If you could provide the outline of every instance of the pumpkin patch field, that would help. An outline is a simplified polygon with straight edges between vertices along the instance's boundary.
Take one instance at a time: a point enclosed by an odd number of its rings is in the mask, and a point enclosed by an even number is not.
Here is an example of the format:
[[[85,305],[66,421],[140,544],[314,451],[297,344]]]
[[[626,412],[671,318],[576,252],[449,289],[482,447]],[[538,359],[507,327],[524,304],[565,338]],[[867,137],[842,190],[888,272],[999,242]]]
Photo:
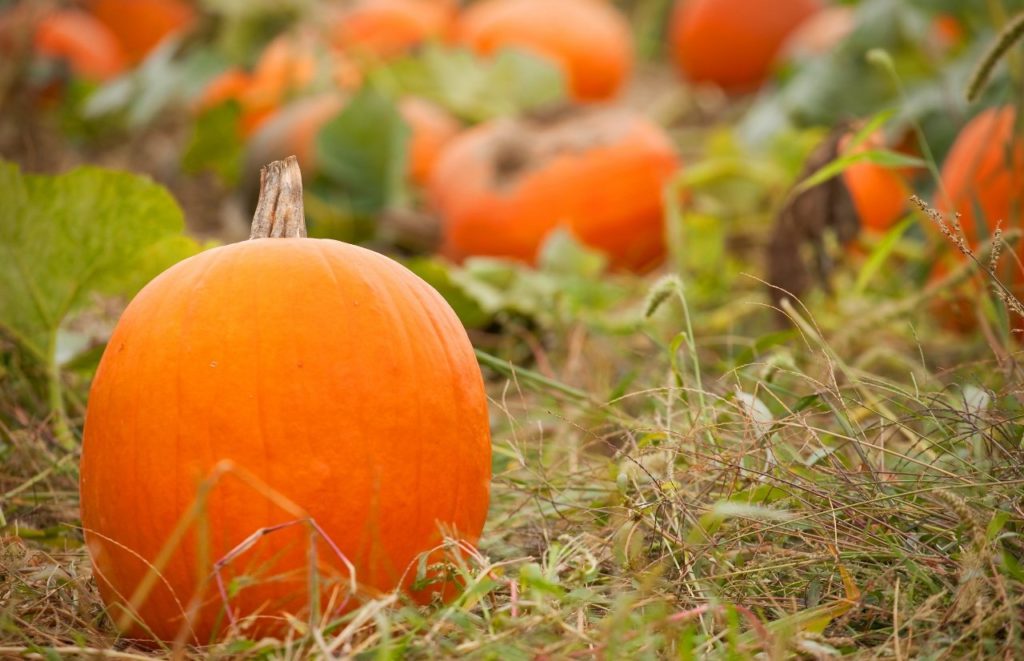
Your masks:
[[[1021,659],[1024,640],[1024,0],[0,0],[0,659]]]

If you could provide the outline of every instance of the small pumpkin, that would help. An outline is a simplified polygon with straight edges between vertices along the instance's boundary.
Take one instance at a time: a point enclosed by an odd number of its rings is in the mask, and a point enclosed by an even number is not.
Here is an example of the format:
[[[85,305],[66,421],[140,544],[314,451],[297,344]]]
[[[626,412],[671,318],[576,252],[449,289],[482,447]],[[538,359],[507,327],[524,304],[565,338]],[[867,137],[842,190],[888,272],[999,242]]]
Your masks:
[[[66,62],[74,74],[89,80],[101,82],[106,81],[123,72],[126,67],[125,57],[115,35],[102,23],[86,12],[74,9],[65,9],[49,13],[41,18],[37,26],[34,38],[34,49],[37,54]]]
[[[330,21],[330,40],[335,47],[360,57],[390,57],[398,55],[429,40],[443,37],[447,32],[455,16],[455,4],[450,0],[362,0],[353,6],[338,12]]]
[[[941,188],[937,193],[935,207],[945,214],[960,213],[960,222],[969,240],[975,244],[993,231],[997,221],[1002,221],[1004,228],[1021,227],[1021,220],[1024,213],[1024,142],[1016,131],[1016,112],[1011,106],[985,109],[965,125],[958,135],[944,161],[941,171]]]
[[[109,28],[119,41],[129,63],[133,64],[142,60],[162,41],[172,35],[183,33],[193,25],[196,18],[195,11],[189,3],[182,0],[88,0],[85,5],[95,17]]]
[[[364,598],[402,587],[421,603],[438,594],[450,596],[458,586],[440,574],[434,586],[413,586],[419,557],[442,544],[442,529],[471,545],[478,540],[487,511],[491,460],[486,396],[473,349],[456,315],[436,291],[401,265],[379,254],[336,241],[305,238],[298,165],[293,159],[268,167],[251,240],[212,249],[177,264],[149,283],[124,310],[104,353],[91,388],[83,438],[80,487],[82,523],[98,586],[112,616],[134,637],[205,643],[217,637],[231,618],[257,615],[252,635],[282,634],[285,614],[301,615],[311,602],[326,605],[332,588],[340,590],[339,603],[352,607]],[[218,594],[218,579],[235,590]],[[433,552],[432,563],[456,551]],[[309,588],[314,570],[319,590]]]
[[[847,167],[843,172],[844,183],[849,191],[859,217],[862,230],[877,233],[885,232],[907,212],[909,200],[912,194],[910,187],[899,170],[885,167],[869,162],[860,162]],[[884,148],[886,143],[883,133],[879,131],[870,136],[853,150],[853,153],[874,149]],[[848,135],[840,141],[840,153],[850,153],[847,147],[853,135]]]
[[[681,74],[692,82],[713,84],[731,92],[744,92],[757,88],[767,79],[786,40],[799,26],[822,8],[821,0],[677,0],[671,20],[669,39],[675,64]]]
[[[662,191],[680,163],[670,140],[662,129],[641,116],[625,110],[593,107],[551,118],[500,119],[482,124],[459,135],[443,150],[430,179],[427,196],[443,222],[444,252],[455,260],[474,255],[507,257],[533,263],[546,237],[557,227],[565,227],[581,242],[605,253],[614,267],[641,270],[654,266],[665,256]]]
[[[456,39],[479,53],[487,55],[504,48],[520,48],[549,59],[564,71],[572,94],[577,100],[588,101],[608,99],[616,95],[626,81],[633,66],[633,46],[630,28],[624,17],[607,0],[482,0],[465,11],[456,27]]]

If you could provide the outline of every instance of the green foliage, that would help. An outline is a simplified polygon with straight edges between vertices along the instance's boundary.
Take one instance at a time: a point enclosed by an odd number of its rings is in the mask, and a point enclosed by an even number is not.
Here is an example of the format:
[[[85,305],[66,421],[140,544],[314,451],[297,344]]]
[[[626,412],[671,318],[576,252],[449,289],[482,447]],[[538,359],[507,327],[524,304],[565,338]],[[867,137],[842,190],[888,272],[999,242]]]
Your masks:
[[[513,260],[479,257],[469,258],[459,267],[437,260],[418,260],[409,264],[410,268],[444,294],[465,324],[472,327],[482,327],[495,320],[513,318],[525,319],[546,326],[560,326],[582,318],[608,328],[619,327],[627,328],[639,318],[632,313],[621,319],[613,311],[626,300],[630,286],[606,273],[607,260],[603,255],[582,245],[566,230],[553,231],[540,250],[536,269]]]
[[[344,109],[319,132],[316,142],[317,155],[325,180],[337,186],[345,194],[351,210],[358,214],[370,214],[390,208],[400,208],[406,204],[407,145],[411,131],[393,103],[379,92],[366,88],[345,105]]]
[[[184,99],[191,99],[212,75],[224,67],[223,59],[211,51],[201,50],[180,57],[181,42],[175,39],[168,39],[163,42],[135,69],[102,86],[86,99],[81,110],[83,118],[92,121],[118,122],[131,129],[139,129],[149,124],[162,113],[171,108],[181,111]]]
[[[183,157],[182,166],[185,171],[192,174],[208,171],[215,173],[225,185],[234,186],[240,181],[243,158],[244,144],[238,130],[241,108],[237,102],[229,101],[203,112],[197,119],[190,140]]]
[[[0,242],[0,290],[19,294],[0,298],[0,325],[42,362],[53,362],[56,335],[65,319],[86,304],[94,293],[130,295],[167,266],[199,250],[197,243],[180,235],[184,225],[180,209],[165,189],[143,177],[86,166],[59,176],[25,175],[14,164],[4,163],[0,165]]]
[[[419,56],[405,58],[370,73],[371,83],[396,95],[408,94],[429,99],[467,121],[474,122],[556,104],[566,98],[566,84],[562,72],[548,61],[526,52],[512,49],[501,50],[491,59],[481,59],[469,51],[429,46]]]
[[[903,131],[915,122],[924,127],[937,154],[945,153],[959,125],[958,117],[969,112],[964,96],[970,76],[988,41],[993,38],[991,2],[943,3],[909,0],[864,0],[855,6],[856,23],[853,32],[828,52],[790,64],[784,71],[778,88],[766,90],[741,124],[741,132],[750,139],[763,140],[786,126],[833,125],[843,119],[870,116],[885,106],[899,108],[890,130]],[[964,43],[950,45],[947,53],[937,41],[932,22],[941,11],[958,15],[968,31]],[[895,80],[867,55],[880,48],[889,54],[899,81]],[[1005,71],[1000,71],[995,82],[988,91],[988,102],[1006,95],[1009,81]],[[1024,4],[1014,0],[1005,4],[1008,8]]]

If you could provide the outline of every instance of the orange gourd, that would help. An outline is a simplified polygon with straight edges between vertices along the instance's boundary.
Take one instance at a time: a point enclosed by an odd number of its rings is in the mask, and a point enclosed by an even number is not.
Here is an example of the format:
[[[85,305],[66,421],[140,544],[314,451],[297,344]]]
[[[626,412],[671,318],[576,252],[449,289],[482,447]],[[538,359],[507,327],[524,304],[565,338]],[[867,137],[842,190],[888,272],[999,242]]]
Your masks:
[[[860,162],[847,167],[843,172],[843,180],[849,191],[859,216],[862,230],[879,233],[887,230],[906,213],[912,192],[909,186],[899,170],[882,166],[867,162]],[[854,153],[874,149],[885,148],[885,139],[880,131],[869,137],[853,151]],[[851,136],[847,136],[839,143],[842,154],[848,153],[847,145]]]
[[[34,47],[37,54],[66,61],[73,73],[86,79],[103,82],[117,76],[126,68],[125,59],[117,39],[106,26],[87,13],[79,10],[65,9],[45,15],[40,21],[35,32]]]
[[[672,17],[669,36],[674,61],[681,74],[692,82],[713,84],[731,92],[745,92],[756,88],[768,78],[778,54],[788,37],[804,22],[823,7],[819,0],[678,0]]]
[[[464,12],[456,28],[457,40],[479,53],[490,54],[507,47],[521,48],[548,59],[563,69],[573,96],[578,100],[587,101],[608,99],[618,92],[628,77],[633,65],[633,48],[630,27],[624,18],[607,0],[484,0],[473,5]]]
[[[142,60],[163,40],[171,35],[183,32],[191,27],[195,20],[195,11],[190,4],[181,0],[88,0],[86,7],[116,35],[129,62],[134,63]]]
[[[497,256],[533,262],[545,238],[558,227],[565,227],[581,242],[605,253],[614,267],[641,270],[654,266],[665,256],[662,190],[680,164],[669,138],[658,126],[626,110],[591,108],[575,115],[537,120],[496,120],[463,132],[444,149],[431,177],[428,192],[431,204],[441,216],[446,254],[456,259],[474,255]]]
[[[989,108],[971,120],[959,133],[943,164],[941,171],[942,190],[937,193],[936,208],[944,213],[960,212],[963,229],[973,244],[991,233],[997,221],[1002,221],[1004,228],[1021,226],[1021,215],[1024,211],[1024,142],[1016,131],[1016,113],[1012,107]]]
[[[300,616],[313,599],[326,607],[331,589],[340,590],[335,606],[353,607],[364,598],[401,587],[422,603],[436,593],[450,596],[459,586],[431,569],[436,585],[413,589],[418,557],[442,544],[442,529],[472,545],[478,539],[487,513],[491,459],[487,405],[480,371],[465,331],[444,298],[408,270],[378,253],[335,241],[303,238],[300,179],[294,161],[269,167],[253,232],[258,238],[209,250],[175,265],[148,284],[125,309],[105,351],[91,389],[84,431],[80,478],[82,524],[101,595],[130,636],[204,643],[219,636],[230,618],[260,614],[248,635],[281,635],[287,628],[284,613]],[[231,616],[224,613],[213,564],[226,558],[219,576],[238,593],[225,590]],[[430,554],[433,563],[458,552],[449,548]],[[310,595],[311,569],[315,569],[320,590]],[[134,594],[135,622],[123,617]],[[151,568],[160,570],[146,589]]]
[[[449,0],[362,0],[350,8],[340,11],[331,21],[330,33],[332,45],[344,51],[353,53],[358,56],[389,57],[400,54],[429,40],[444,37],[455,17],[455,5]]]
[[[1024,142],[1017,131],[1015,109],[1007,106],[987,109],[976,116],[960,131],[942,166],[940,190],[936,194],[935,207],[948,218],[955,212],[961,213],[960,224],[969,245],[976,249],[994,230],[998,221],[1004,230],[1022,228],[1024,219]],[[996,275],[1018,299],[1024,300],[1024,247],[1019,242],[1014,255],[1004,252],[999,262]],[[1021,321],[1014,316],[1012,322],[1017,328]],[[964,259],[959,251],[952,250],[955,256]]]

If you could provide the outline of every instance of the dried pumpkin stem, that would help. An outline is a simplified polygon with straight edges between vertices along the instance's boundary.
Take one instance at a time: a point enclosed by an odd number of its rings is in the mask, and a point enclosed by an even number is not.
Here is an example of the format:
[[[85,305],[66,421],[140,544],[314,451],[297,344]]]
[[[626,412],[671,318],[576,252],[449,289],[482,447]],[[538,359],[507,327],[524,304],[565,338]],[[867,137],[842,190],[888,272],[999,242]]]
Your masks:
[[[251,228],[250,239],[269,238],[301,238],[307,236],[304,213],[301,172],[295,156],[291,156],[282,161],[274,161],[261,169],[260,178],[260,193]]]

